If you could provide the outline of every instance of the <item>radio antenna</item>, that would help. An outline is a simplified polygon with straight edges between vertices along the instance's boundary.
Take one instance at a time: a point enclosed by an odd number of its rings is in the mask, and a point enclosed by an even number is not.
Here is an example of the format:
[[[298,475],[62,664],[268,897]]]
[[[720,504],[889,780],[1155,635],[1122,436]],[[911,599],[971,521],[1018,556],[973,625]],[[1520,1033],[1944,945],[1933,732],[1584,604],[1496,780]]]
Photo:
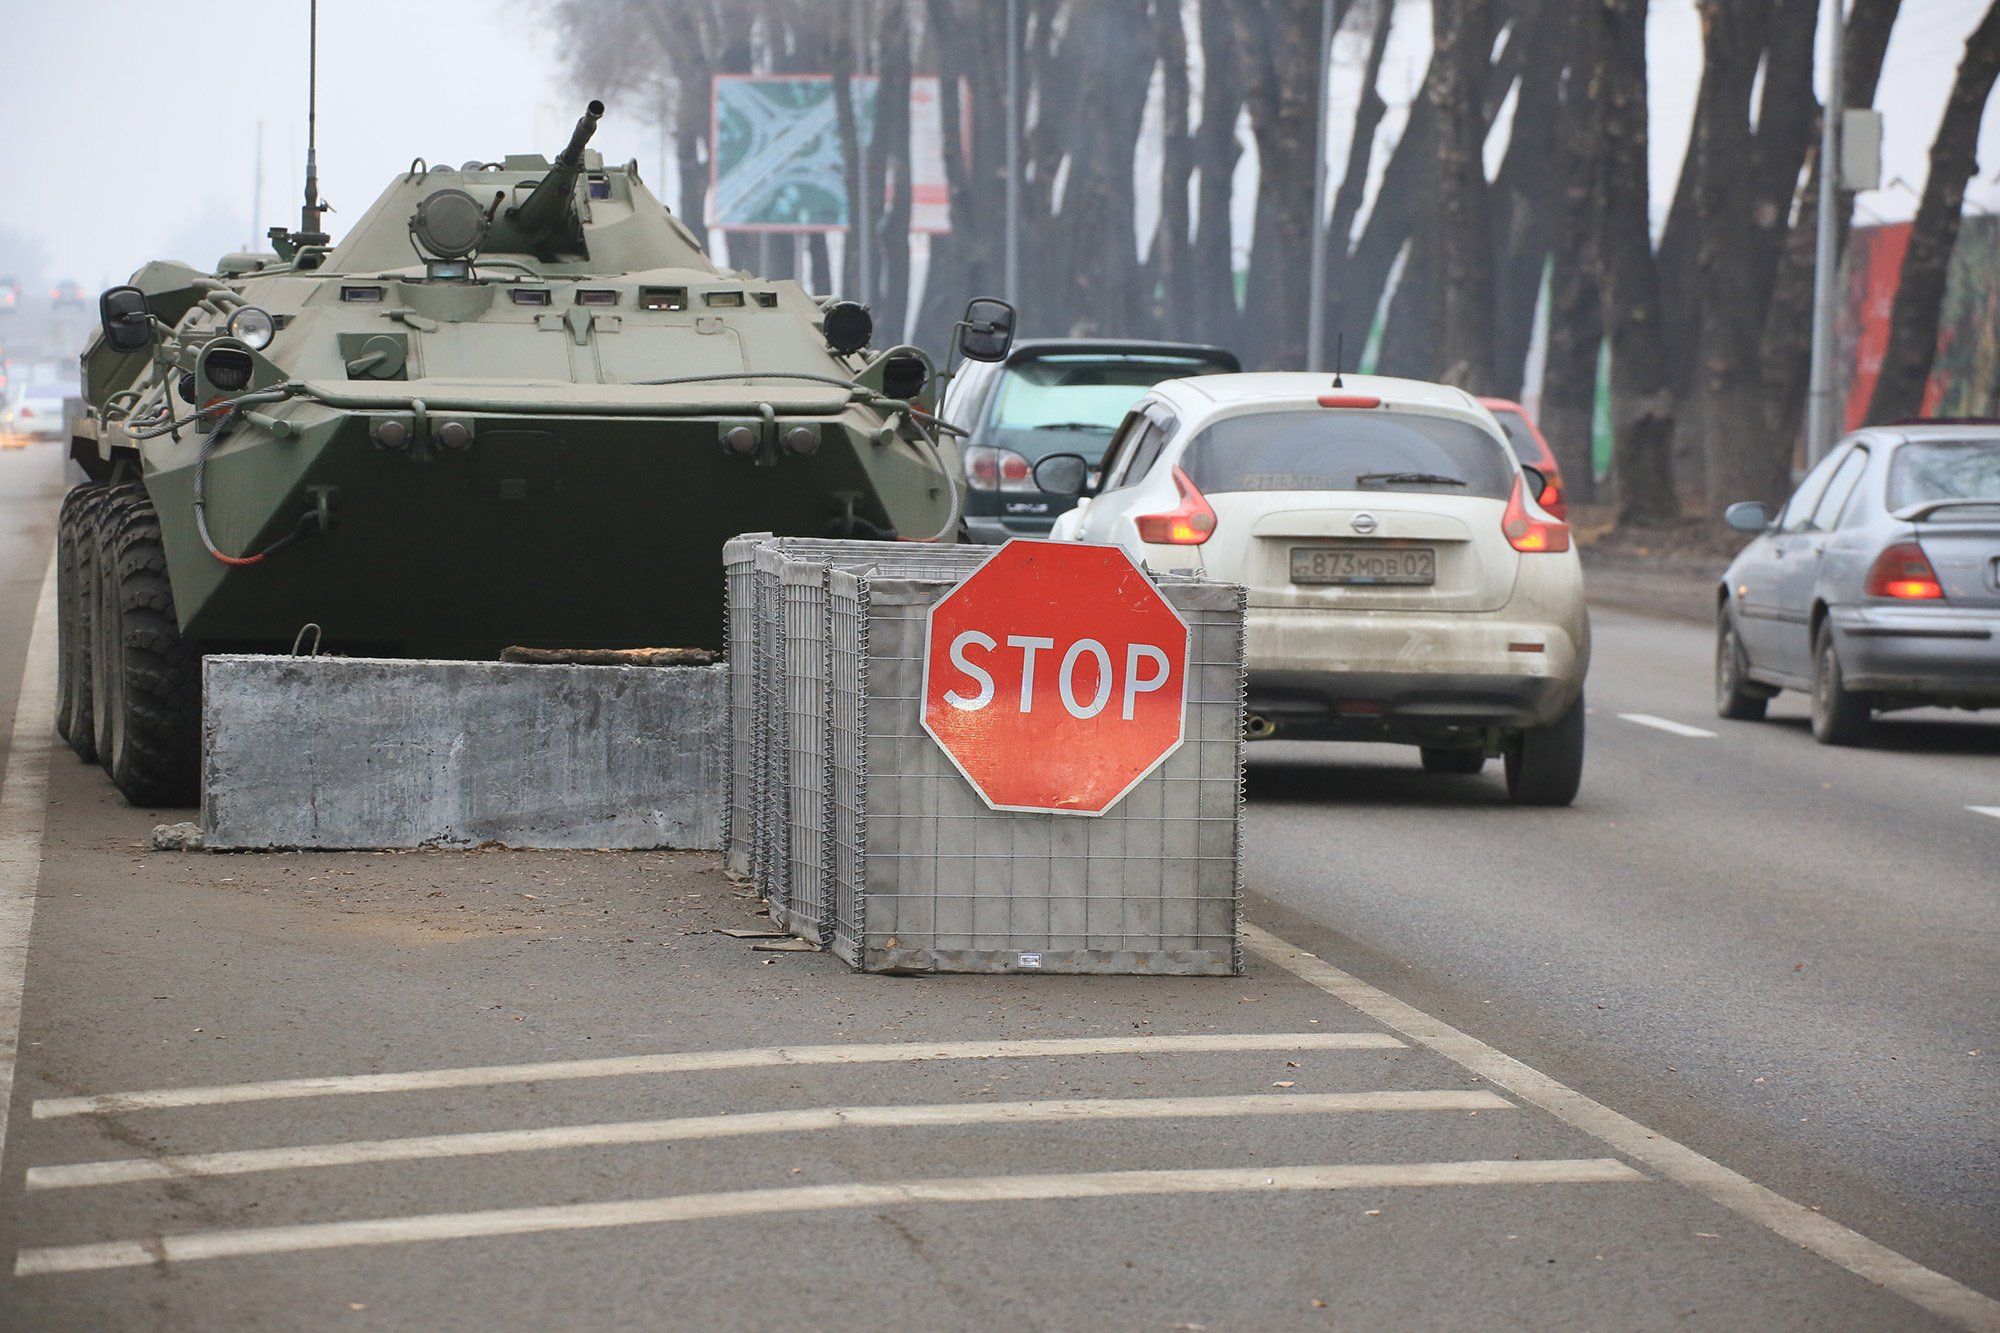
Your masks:
[[[1336,331],[1336,342],[1335,367],[1333,382],[1333,388],[1340,389],[1345,387],[1342,375],[1342,369],[1344,365],[1344,331]]]
[[[308,143],[305,172],[304,198],[301,216],[301,227],[295,238],[300,245],[324,245],[329,238],[322,230],[322,216],[324,205],[319,198],[316,155],[316,74],[317,0],[309,0]]]

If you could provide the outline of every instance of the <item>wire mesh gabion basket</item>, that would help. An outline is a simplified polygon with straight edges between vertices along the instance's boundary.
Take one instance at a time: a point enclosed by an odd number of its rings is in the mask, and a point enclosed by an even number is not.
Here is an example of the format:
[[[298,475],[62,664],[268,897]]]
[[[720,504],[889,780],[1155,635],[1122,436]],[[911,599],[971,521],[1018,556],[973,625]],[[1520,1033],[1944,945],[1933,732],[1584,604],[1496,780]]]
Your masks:
[[[977,548],[881,548],[874,543],[802,543],[788,549],[766,538],[755,566],[779,594],[757,604],[759,654],[783,653],[781,668],[758,662],[763,718],[746,719],[763,739],[750,779],[784,787],[749,793],[769,841],[756,864],[775,920],[864,970],[1232,975],[1240,971],[1237,921],[1241,891],[1244,590],[1178,575],[1157,584],[1192,630],[1183,744],[1107,813],[1093,818],[991,809],[920,725],[927,613],[991,552]]]

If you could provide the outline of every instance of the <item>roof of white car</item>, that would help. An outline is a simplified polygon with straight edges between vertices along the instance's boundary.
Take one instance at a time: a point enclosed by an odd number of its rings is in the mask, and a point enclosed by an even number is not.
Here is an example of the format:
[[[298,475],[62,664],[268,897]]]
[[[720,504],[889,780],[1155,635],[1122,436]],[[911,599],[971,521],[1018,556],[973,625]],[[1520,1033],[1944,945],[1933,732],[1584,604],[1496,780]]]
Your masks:
[[[1165,382],[1154,390],[1160,395],[1206,409],[1210,404],[1236,406],[1261,400],[1278,405],[1316,405],[1321,395],[1342,394],[1381,397],[1385,406],[1442,409],[1450,411],[1480,410],[1477,401],[1459,389],[1437,383],[1382,376],[1346,374],[1337,389],[1332,374],[1308,372],[1250,372],[1204,376]]]

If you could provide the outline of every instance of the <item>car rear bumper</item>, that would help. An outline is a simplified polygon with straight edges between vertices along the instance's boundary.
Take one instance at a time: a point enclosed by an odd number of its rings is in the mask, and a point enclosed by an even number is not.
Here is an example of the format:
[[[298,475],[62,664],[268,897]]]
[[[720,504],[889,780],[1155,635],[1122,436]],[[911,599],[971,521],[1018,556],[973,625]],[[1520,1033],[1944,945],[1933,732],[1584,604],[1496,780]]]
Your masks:
[[[990,516],[968,514],[963,521],[970,540],[975,544],[998,545],[1016,537],[1047,538],[1055,518],[1001,518]]]
[[[1973,707],[2000,707],[2000,609],[1935,606],[1863,606],[1833,608],[1830,613],[1844,684],[1858,691]]]
[[[1249,712],[1275,725],[1277,735],[1313,739],[1369,739],[1429,743],[1466,739],[1467,733],[1530,727],[1554,721],[1578,696],[1589,660],[1587,629],[1487,615],[1426,616],[1391,613],[1334,617],[1293,611],[1252,608],[1248,614]]]

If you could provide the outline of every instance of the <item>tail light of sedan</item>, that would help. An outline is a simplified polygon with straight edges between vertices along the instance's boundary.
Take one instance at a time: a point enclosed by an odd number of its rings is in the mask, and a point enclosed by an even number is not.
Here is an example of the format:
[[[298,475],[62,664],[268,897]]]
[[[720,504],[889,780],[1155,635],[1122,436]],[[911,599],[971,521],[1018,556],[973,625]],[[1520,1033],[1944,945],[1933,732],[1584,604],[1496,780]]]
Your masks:
[[[1181,500],[1174,509],[1161,513],[1137,516],[1134,520],[1140,540],[1152,544],[1179,545],[1202,545],[1213,535],[1217,524],[1215,512],[1182,468],[1175,467],[1171,473]]]
[[[1566,519],[1566,503],[1559,478],[1555,474],[1551,473],[1546,475],[1546,481],[1537,498],[1537,503],[1547,512],[1557,519]]]
[[[1940,581],[1921,546],[1915,540],[1892,544],[1882,551],[1869,570],[1864,589],[1867,596],[1903,600],[1943,600],[1944,594]]]
[[[1513,549],[1525,553],[1559,553],[1569,551],[1571,543],[1570,529],[1565,522],[1540,519],[1530,514],[1525,504],[1523,478],[1516,475],[1502,522],[1503,533]]]
[[[1013,451],[989,446],[970,446],[964,450],[964,465],[968,487],[972,490],[1037,493],[1039,489],[1033,480],[1031,466],[1025,457]]]

